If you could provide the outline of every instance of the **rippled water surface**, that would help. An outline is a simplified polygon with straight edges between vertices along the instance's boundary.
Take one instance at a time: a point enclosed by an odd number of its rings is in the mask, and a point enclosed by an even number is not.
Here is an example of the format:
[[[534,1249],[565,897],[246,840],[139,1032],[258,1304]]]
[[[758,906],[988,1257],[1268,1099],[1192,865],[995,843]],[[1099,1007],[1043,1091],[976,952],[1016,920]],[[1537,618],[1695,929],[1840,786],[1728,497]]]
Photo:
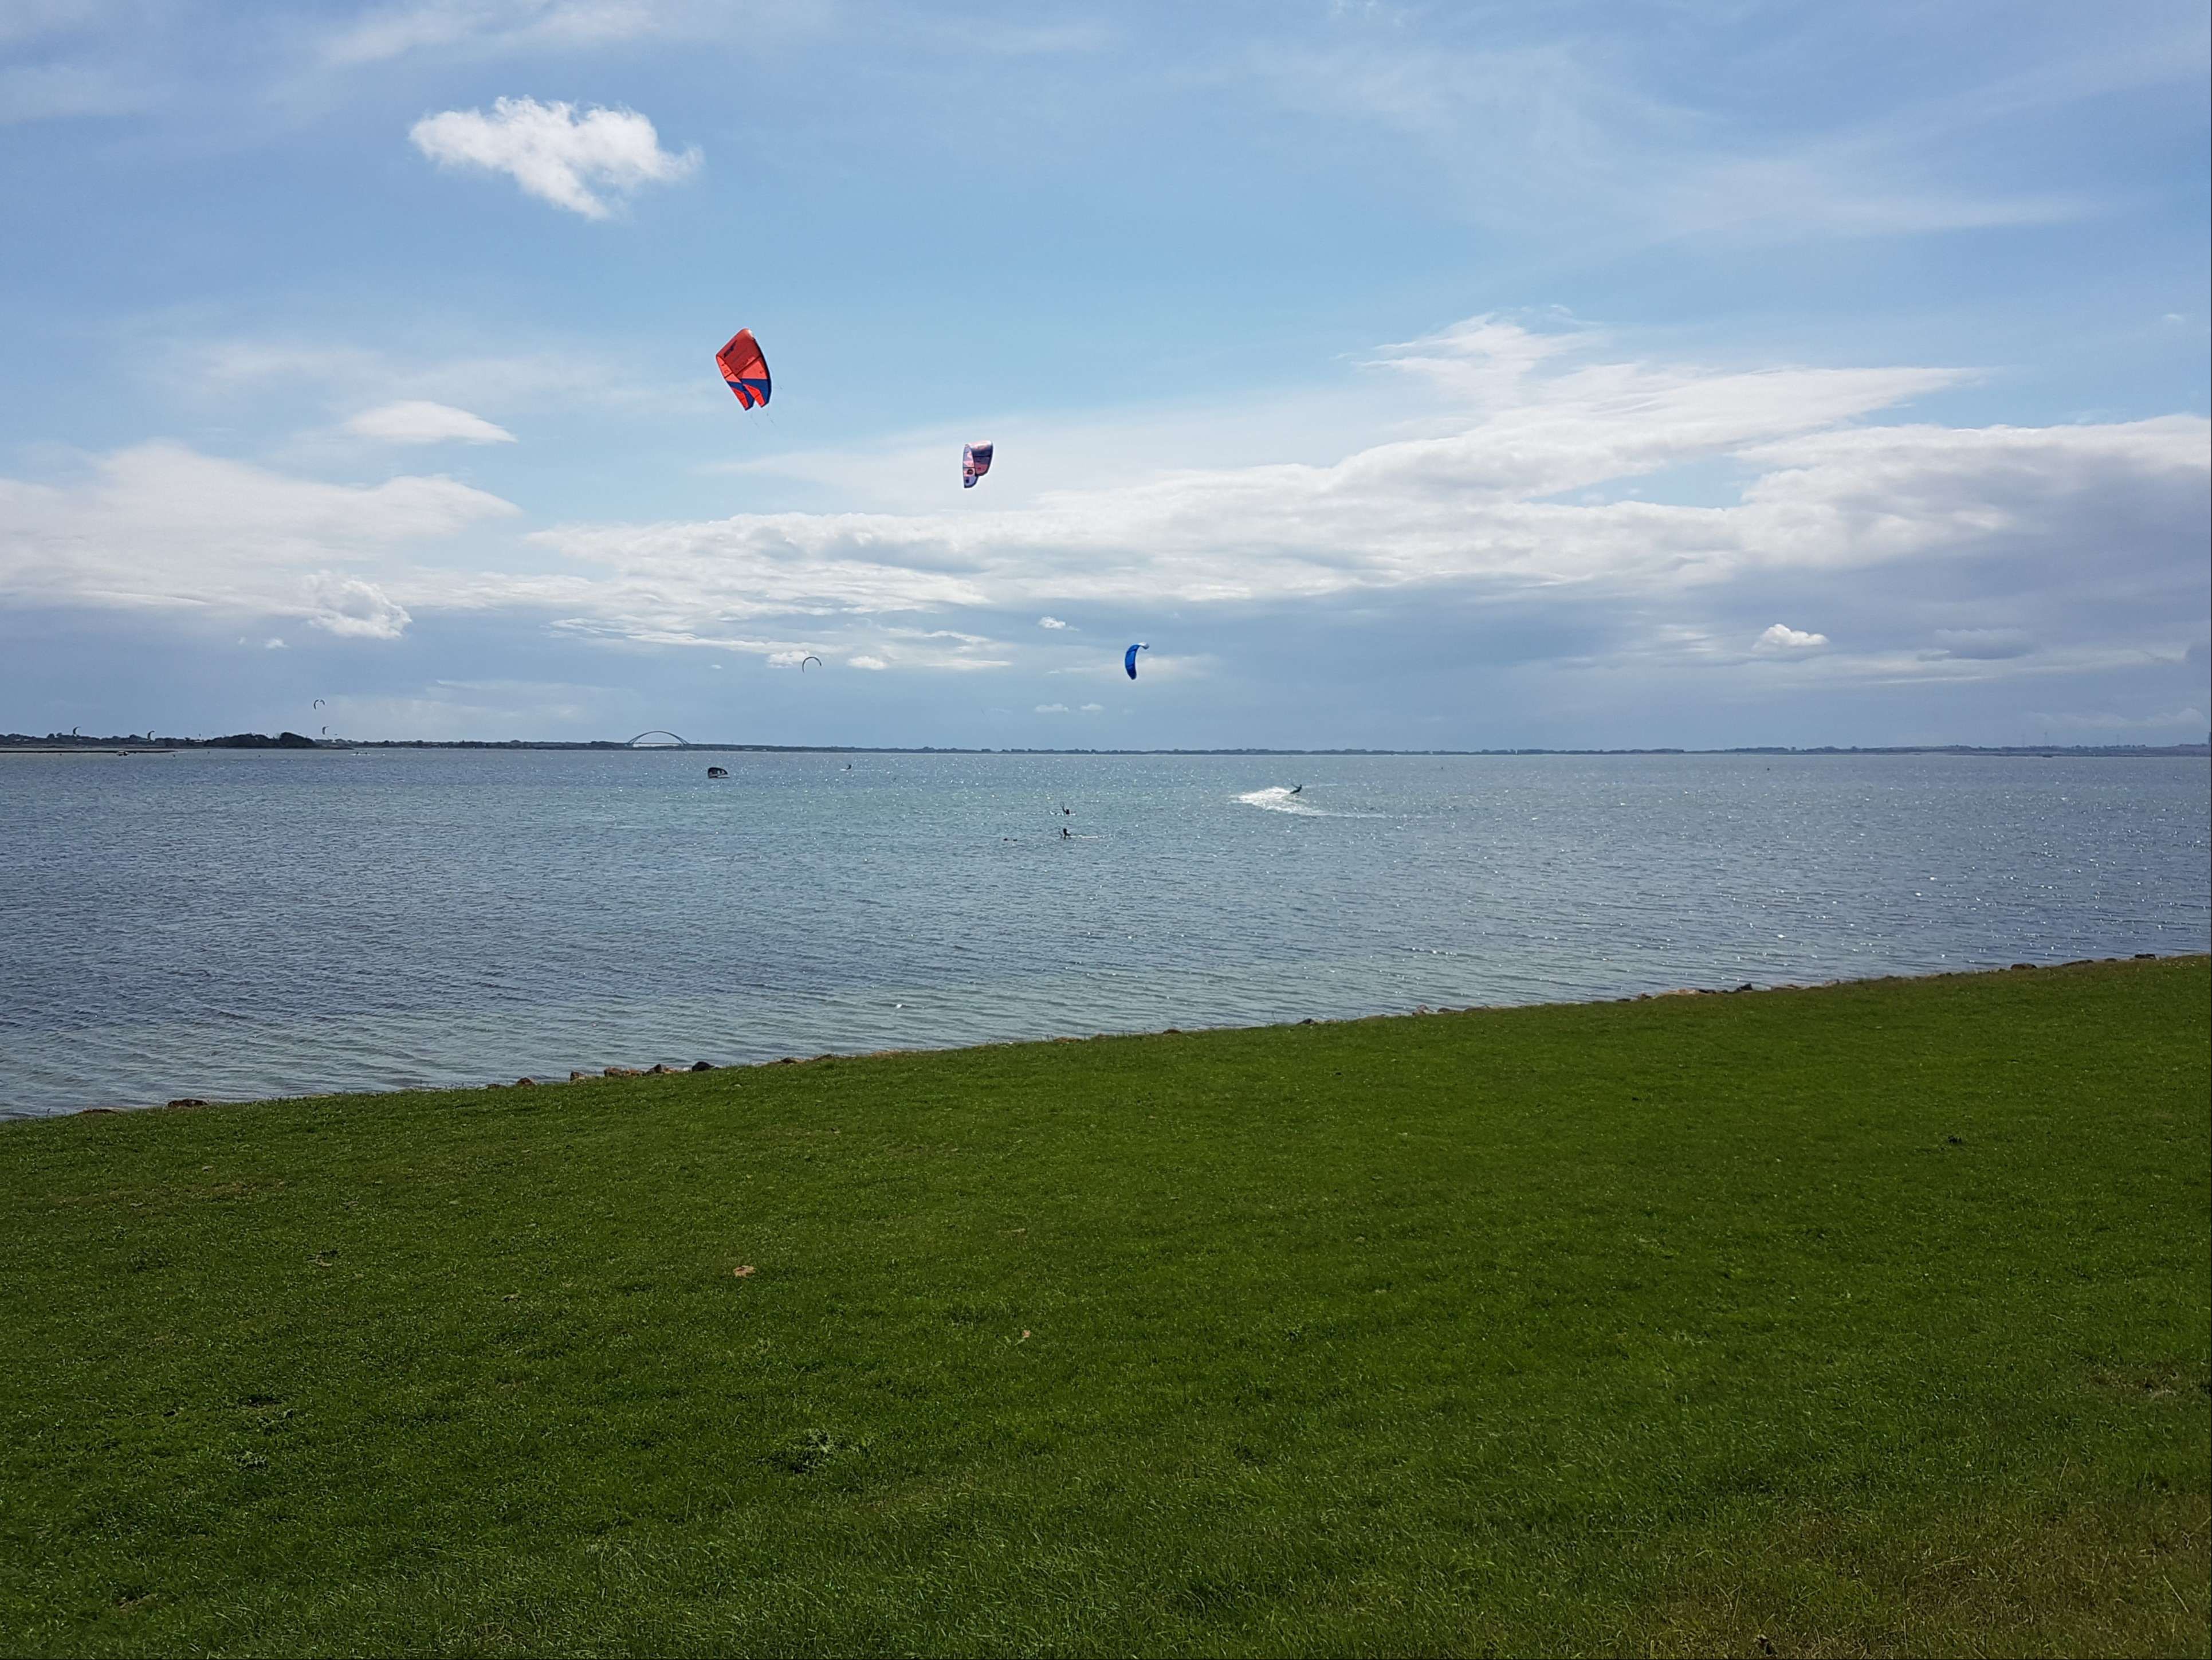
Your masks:
[[[0,758],[0,1112],[483,1081],[651,1061],[731,1061],[1103,1031],[1253,1023],[1387,1011],[2207,949],[2207,773],[2203,760],[1819,757],[851,757],[631,752],[368,751]]]

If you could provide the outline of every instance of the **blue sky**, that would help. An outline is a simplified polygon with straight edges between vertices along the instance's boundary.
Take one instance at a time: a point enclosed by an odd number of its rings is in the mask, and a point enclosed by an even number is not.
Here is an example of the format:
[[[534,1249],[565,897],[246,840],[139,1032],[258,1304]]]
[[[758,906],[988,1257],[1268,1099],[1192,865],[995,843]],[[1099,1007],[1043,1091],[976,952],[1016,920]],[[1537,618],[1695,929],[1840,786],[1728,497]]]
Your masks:
[[[2196,740],[2208,730],[2207,20],[2203,4],[1036,7],[688,4],[681,0],[434,0],[300,8],[136,0],[15,0],[0,14],[0,730],[315,730],[361,737],[606,737],[667,727],[699,739],[957,745],[1467,746]],[[768,413],[738,410],[711,353],[741,323],[757,331],[777,378]],[[962,441],[1000,446],[982,487],[958,489]],[[1153,648],[1134,686],[1118,659],[1139,637]]]

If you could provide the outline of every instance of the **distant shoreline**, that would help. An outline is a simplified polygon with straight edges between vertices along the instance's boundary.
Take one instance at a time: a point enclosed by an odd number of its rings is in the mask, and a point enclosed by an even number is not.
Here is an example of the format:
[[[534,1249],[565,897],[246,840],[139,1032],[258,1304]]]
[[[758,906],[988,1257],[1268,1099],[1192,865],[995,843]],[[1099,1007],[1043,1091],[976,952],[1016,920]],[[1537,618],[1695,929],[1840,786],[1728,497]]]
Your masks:
[[[227,750],[342,752],[364,750],[811,754],[1242,757],[1462,757],[1813,756],[1953,755],[1978,757],[2156,758],[2212,757],[2212,744],[1971,745],[1967,745],[1686,747],[1458,749],[1203,747],[1200,748],[1075,748],[689,742],[643,745],[617,740],[309,740],[289,733],[275,739],[251,733],[215,738],[81,738],[0,733],[0,754],[157,754],[193,750]]]

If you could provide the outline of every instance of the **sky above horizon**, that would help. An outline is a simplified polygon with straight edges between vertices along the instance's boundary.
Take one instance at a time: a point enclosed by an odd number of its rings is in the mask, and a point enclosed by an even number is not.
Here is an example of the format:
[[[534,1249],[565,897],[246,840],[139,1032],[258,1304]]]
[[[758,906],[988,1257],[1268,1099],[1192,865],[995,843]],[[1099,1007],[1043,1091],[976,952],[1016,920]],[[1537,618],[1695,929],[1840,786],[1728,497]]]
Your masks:
[[[698,741],[1083,747],[1466,747],[2202,741],[2212,705],[2206,8],[2191,3],[1482,5],[915,6],[689,0],[410,0],[298,8],[187,0],[14,0],[0,12],[0,292],[9,313],[0,417],[0,730],[584,739],[665,727]],[[756,331],[776,378],[767,411],[740,410],[712,356],[739,325]],[[990,477],[961,490],[960,445],[996,443]]]

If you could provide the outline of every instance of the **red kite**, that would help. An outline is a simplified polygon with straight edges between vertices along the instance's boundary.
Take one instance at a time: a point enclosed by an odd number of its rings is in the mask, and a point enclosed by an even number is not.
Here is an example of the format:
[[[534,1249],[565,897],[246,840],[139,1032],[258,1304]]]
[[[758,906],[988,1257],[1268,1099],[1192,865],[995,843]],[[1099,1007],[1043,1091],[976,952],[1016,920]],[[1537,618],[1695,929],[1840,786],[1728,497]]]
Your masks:
[[[716,355],[717,365],[729,387],[743,406],[748,410],[767,406],[770,399],[771,380],[765,358],[750,329],[741,329]]]

